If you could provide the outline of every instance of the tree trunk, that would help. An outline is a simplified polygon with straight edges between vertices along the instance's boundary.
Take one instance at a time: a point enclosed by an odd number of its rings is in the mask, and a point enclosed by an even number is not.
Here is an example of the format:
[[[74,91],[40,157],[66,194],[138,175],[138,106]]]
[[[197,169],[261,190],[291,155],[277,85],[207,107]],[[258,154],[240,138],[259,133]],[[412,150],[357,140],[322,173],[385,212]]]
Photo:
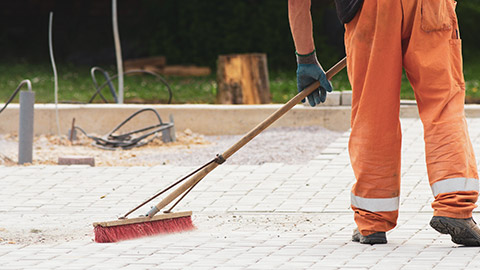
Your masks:
[[[271,102],[266,54],[242,54],[220,55],[217,64],[217,83],[218,87],[217,96],[217,103],[224,104],[265,104]]]

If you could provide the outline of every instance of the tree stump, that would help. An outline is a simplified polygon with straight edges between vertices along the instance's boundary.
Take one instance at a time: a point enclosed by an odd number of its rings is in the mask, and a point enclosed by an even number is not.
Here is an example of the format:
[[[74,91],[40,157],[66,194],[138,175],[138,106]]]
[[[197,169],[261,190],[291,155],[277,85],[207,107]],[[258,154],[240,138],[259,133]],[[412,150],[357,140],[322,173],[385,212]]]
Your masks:
[[[220,55],[217,64],[217,103],[222,104],[265,104],[271,102],[271,96],[269,86],[269,80],[266,54],[255,53],[257,54],[242,54]]]

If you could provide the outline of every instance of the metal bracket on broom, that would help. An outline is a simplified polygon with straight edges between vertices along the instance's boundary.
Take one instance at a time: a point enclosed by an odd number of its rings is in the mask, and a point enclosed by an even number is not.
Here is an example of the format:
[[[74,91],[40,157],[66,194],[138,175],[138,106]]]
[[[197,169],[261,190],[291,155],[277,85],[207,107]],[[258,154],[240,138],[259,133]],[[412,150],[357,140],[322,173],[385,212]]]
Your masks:
[[[214,162],[221,164],[225,162],[226,161],[221,154],[217,154],[215,158],[203,165],[187,175],[177,181],[171,185],[164,189],[145,201],[129,211],[124,215],[118,218],[121,219],[126,219],[129,215],[145,205],[159,196],[163,194],[174,187],[190,177],[206,167],[207,166]],[[167,213],[170,213],[177,204],[193,189],[196,184],[195,184],[187,190],[183,196],[178,200],[174,204],[169,210],[163,212]]]

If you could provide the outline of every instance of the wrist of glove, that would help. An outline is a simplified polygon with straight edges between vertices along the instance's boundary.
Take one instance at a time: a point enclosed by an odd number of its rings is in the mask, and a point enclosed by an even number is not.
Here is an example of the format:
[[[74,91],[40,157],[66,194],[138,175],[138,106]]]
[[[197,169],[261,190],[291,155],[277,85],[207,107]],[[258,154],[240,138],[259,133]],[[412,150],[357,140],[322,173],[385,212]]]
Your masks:
[[[308,54],[303,55],[301,54],[295,53],[296,55],[297,64],[317,64],[319,65],[316,54],[316,50],[314,50],[314,51]]]
[[[320,87],[307,96],[308,103],[313,107],[321,103],[325,102],[327,93],[332,91],[332,85],[327,79],[324,71],[317,59],[315,49],[312,53],[305,55],[301,55],[296,52],[297,62],[297,88],[299,92],[304,90],[308,86],[316,81],[320,81]],[[306,102],[303,99],[302,102]]]

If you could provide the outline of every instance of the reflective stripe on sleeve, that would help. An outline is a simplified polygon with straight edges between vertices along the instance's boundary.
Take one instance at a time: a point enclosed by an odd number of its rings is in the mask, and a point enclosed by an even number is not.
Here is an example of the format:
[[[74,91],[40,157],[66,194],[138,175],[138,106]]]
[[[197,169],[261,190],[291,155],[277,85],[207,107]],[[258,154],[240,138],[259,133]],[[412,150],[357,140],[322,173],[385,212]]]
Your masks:
[[[399,206],[399,197],[387,198],[366,198],[355,196],[352,192],[351,197],[351,204],[356,207],[365,210],[373,212],[379,212],[394,211],[398,210]]]
[[[431,186],[432,191],[434,196],[436,196],[442,193],[447,193],[461,191],[479,191],[479,180],[471,178],[450,178],[452,179],[447,179],[436,182]]]

